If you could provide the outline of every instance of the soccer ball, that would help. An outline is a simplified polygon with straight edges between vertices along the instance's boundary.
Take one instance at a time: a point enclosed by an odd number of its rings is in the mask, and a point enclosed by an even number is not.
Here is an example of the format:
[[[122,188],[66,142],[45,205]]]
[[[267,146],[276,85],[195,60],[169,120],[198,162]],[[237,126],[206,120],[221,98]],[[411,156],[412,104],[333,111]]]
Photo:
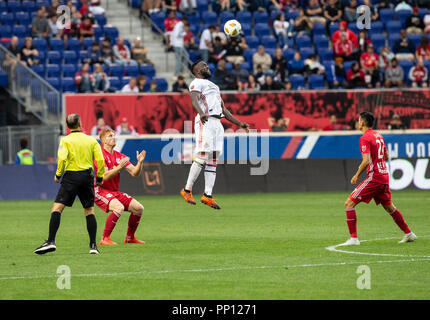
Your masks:
[[[224,32],[230,37],[234,37],[238,36],[241,32],[241,25],[238,21],[233,19],[226,22],[224,26]]]

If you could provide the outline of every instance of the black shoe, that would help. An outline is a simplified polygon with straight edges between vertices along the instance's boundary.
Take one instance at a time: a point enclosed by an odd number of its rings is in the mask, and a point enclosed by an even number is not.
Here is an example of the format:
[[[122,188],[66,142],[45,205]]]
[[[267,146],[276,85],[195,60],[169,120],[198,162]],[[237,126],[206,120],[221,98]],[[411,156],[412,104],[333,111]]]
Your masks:
[[[98,254],[100,253],[96,244],[97,243],[91,243],[90,245],[90,249],[89,253],[92,254]]]
[[[36,249],[35,249],[34,253],[39,254],[44,254],[48,252],[51,252],[56,250],[56,246],[55,241],[50,241],[46,240],[41,246]]]

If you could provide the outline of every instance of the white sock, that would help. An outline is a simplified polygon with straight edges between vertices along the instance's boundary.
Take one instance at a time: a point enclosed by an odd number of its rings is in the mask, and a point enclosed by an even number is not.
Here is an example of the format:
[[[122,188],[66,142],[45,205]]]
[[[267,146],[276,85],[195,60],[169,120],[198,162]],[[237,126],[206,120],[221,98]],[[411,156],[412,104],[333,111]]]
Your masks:
[[[216,177],[216,160],[211,161],[210,159],[207,164],[206,164],[204,176],[205,176],[205,194],[209,196],[212,196],[212,191],[215,183]]]
[[[190,190],[191,191],[195,182],[197,179],[202,169],[205,165],[205,161],[197,158],[192,164],[190,169],[189,174],[185,188],[186,190]]]

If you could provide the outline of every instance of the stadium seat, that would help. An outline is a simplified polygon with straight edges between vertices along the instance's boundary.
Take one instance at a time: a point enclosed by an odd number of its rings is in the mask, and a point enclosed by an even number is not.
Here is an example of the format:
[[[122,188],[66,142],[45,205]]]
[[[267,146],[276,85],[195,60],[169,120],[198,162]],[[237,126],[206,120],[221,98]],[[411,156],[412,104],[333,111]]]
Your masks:
[[[96,25],[94,26],[93,26],[95,41],[100,41],[100,39],[104,37],[104,32],[102,28],[102,27]]]
[[[48,44],[46,40],[42,38],[34,38],[33,40],[33,44],[34,48],[38,50],[39,51],[47,51],[48,49]]]
[[[348,29],[349,29],[353,32],[358,36],[360,29],[358,27],[356,22],[352,22],[348,24]],[[373,26],[372,24],[372,28],[371,32],[375,32],[373,30]]]
[[[45,6],[47,9],[50,5],[50,1],[48,0],[37,0],[36,3],[36,7],[39,8],[42,6]]]
[[[194,62],[200,59],[201,59],[201,57],[199,51],[195,50],[193,50],[188,52],[189,58],[191,62]]]
[[[330,48],[325,48],[319,47],[318,49],[318,53],[320,61],[334,60],[333,50]]]
[[[243,23],[241,24],[242,28],[242,32],[244,36],[251,36],[252,34],[252,25],[247,23]]]
[[[46,67],[46,73],[48,78],[57,77],[61,77],[61,69],[60,65],[56,64],[47,64]]]
[[[430,9],[426,8],[419,8],[419,13],[420,17],[424,19],[425,15],[429,14],[430,13]]]
[[[106,25],[107,21],[107,19],[105,15],[103,14],[96,14],[94,15],[95,21],[96,21],[98,25],[102,27]]]
[[[157,83],[157,85],[161,92],[166,92],[168,89],[168,84],[165,78],[156,78],[152,79]]]
[[[151,20],[153,21],[156,26],[164,32],[164,22],[165,16],[164,12],[160,12],[162,13],[154,13],[150,15]],[[152,27],[152,31],[156,33],[158,33],[158,31],[153,25]]]
[[[287,62],[293,59],[294,57],[295,52],[297,51],[292,48],[289,48],[283,51],[283,56],[286,58]]]
[[[289,11],[286,17],[285,18],[286,21],[291,19],[295,20],[299,15],[299,11],[297,10],[293,10],[295,11]]]
[[[277,45],[277,40],[275,37],[271,36],[268,36],[266,35],[261,37],[261,43],[265,48],[266,49],[276,49]]]
[[[270,35],[270,28],[268,24],[266,23],[259,23],[254,26],[254,30],[258,30],[258,34],[256,35]]]
[[[222,30],[224,25],[224,24],[229,20],[235,19],[234,13],[227,11],[223,11],[225,12],[221,12],[219,16],[220,22],[220,26]]]
[[[255,11],[253,15],[254,20],[254,24],[258,24],[260,23],[265,24],[267,25],[269,21],[268,13],[266,12]]]
[[[208,10],[209,2],[209,0],[197,0],[196,2],[197,10],[200,14],[201,15],[204,11]]]
[[[142,74],[146,76],[151,78],[155,77],[156,72],[154,67],[151,65],[141,65],[140,68],[140,74]]]
[[[12,31],[13,35],[18,36],[16,37],[22,38],[26,37],[28,35],[26,26],[21,25],[14,25],[12,29]]]
[[[398,60],[398,65],[403,68],[405,79],[406,81],[408,78],[409,71],[414,65],[415,64],[411,61],[407,60],[400,60],[399,62]]]
[[[12,36],[12,27],[8,25],[0,25],[0,37],[3,38],[11,38]]]
[[[247,70],[248,72],[252,72],[251,68],[251,64],[247,62],[245,62],[241,64],[241,68]]]
[[[296,44],[298,49],[305,48],[305,47],[309,48],[312,47],[312,42],[310,37],[306,36],[299,36],[297,37],[296,38]]]
[[[4,12],[7,12],[8,11],[7,6],[7,2],[5,1],[0,1],[0,14]]]
[[[114,43],[119,34],[118,29],[116,27],[110,26],[105,26],[104,28],[104,32],[105,36],[108,36],[112,39],[112,43]]]
[[[8,25],[12,27],[15,23],[15,21],[14,14],[9,12],[5,12],[0,15],[0,21],[2,24],[3,25]]]
[[[64,56],[64,63],[67,64],[77,64],[78,62],[78,57],[75,51],[67,50],[69,51],[64,51],[63,58]]]
[[[401,22],[402,26],[403,28],[408,17],[412,15],[412,12],[408,10],[398,10],[400,11],[396,11],[396,17],[399,22]]]
[[[339,30],[339,23],[335,22],[337,23],[334,23],[330,24],[329,28],[330,36],[331,37],[334,33],[335,32],[338,30]]]
[[[395,43],[399,38],[400,40],[400,34],[388,34],[388,40],[389,46],[393,51],[393,47]]]
[[[84,62],[87,59],[88,53],[86,50],[80,50],[78,56],[80,62]]]
[[[315,23],[313,28],[312,33],[314,37],[317,36],[326,35],[326,30],[324,25],[323,24]]]
[[[34,102],[34,100],[40,101],[42,98],[42,81],[38,78],[34,77],[30,80],[30,84],[31,98]]]
[[[88,50],[87,51],[91,49],[92,44],[94,41],[94,39],[90,38],[84,38],[82,42],[82,43],[84,50]]]
[[[206,11],[201,14],[201,17],[205,24],[210,24],[208,25],[214,24],[218,24],[218,18],[216,12]],[[223,26],[222,27],[223,29]]]
[[[140,67],[136,66],[129,65],[124,67],[124,71],[126,76],[134,77],[138,77],[139,75],[139,68]]]
[[[309,55],[314,54],[315,54],[315,52],[313,48],[303,47],[305,48],[303,48],[299,50],[302,57],[304,59],[308,58]]]
[[[386,30],[388,34],[400,33],[400,31],[402,28],[402,23],[399,21],[388,21],[386,24]]]
[[[109,77],[110,86],[111,88],[115,88],[117,90],[121,90],[122,88],[121,84],[121,80],[117,77]]]
[[[252,16],[251,12],[247,11],[238,11],[236,15],[236,19],[243,25],[244,24],[252,24]]]
[[[323,62],[323,67],[324,65],[326,73],[325,71],[326,78],[329,84],[332,84],[334,81],[336,76],[335,75],[335,63],[332,61],[326,61],[328,62]]]
[[[414,44],[415,48],[417,48],[421,42],[422,39],[422,35],[416,34],[409,34],[408,37]]]
[[[123,66],[115,64],[111,64],[109,68],[109,73],[111,77],[119,77],[117,78],[122,79],[124,76],[124,71]]]
[[[129,84],[130,78],[132,77],[124,77],[120,80],[121,82],[121,88],[128,84]]]
[[[296,90],[301,89],[305,89],[305,80],[304,76],[296,74],[292,74],[294,75],[289,76],[290,84],[291,82],[292,89]]]
[[[46,80],[50,85],[56,89],[56,90],[61,91],[61,81],[59,77],[47,77]]]
[[[21,8],[21,3],[20,1],[12,0],[8,0],[7,4],[8,10],[9,12],[14,13],[22,11]]]
[[[345,61],[344,64],[344,68],[346,72],[351,68],[352,64],[353,64],[358,61]]]
[[[75,92],[77,91],[77,87],[75,82],[74,77],[65,77],[63,78],[62,79],[62,86],[63,92]]]
[[[384,25],[383,22],[379,21],[372,21],[371,26],[371,33],[375,33],[378,34],[383,33],[384,29]]]
[[[256,49],[260,43],[260,41],[258,37],[256,36],[245,36],[245,40],[247,45],[252,49]]]
[[[187,16],[190,26],[194,26],[197,27],[200,25],[201,19],[200,21],[200,16],[196,14],[192,14]]]
[[[15,14],[15,18],[19,25],[27,26],[31,23],[30,19],[29,14],[28,12],[18,12]]]
[[[53,50],[57,51],[62,52],[65,50],[64,41],[62,39],[56,38],[51,38],[49,41],[50,49]]]
[[[39,63],[41,64],[45,64],[46,62],[46,60],[47,56],[46,51],[39,51],[38,49],[38,53]]]
[[[31,69],[37,74],[41,77],[44,78],[45,76],[45,66],[43,64],[39,64],[37,65],[31,66]]]
[[[46,98],[48,108],[48,112],[55,114],[59,114],[61,111],[61,99],[62,98],[58,99],[58,93],[52,90],[47,93]],[[60,88],[61,90],[61,85]]]
[[[23,1],[22,2],[22,10],[25,12],[29,13],[36,10],[35,3],[34,1],[29,1],[25,0]]]
[[[325,87],[325,85],[324,76],[319,74],[312,74],[308,76],[308,78],[309,88],[313,90],[318,89],[324,89]]]
[[[395,13],[393,9],[382,9],[380,10],[379,11],[379,15],[381,22],[386,23],[394,20],[394,17]]]
[[[251,64],[252,67],[253,62],[252,60],[253,56],[257,51],[257,49],[248,49],[244,51],[243,54],[245,61]]]
[[[315,47],[320,48],[328,48],[329,46],[329,40],[327,36],[325,35],[317,35],[319,36],[314,36],[313,41]]]
[[[370,40],[371,40],[376,52],[380,52],[380,50],[381,48],[386,46],[386,38],[384,34],[379,34],[371,33],[370,36]]]
[[[60,52],[58,51],[49,51],[47,55],[49,65],[50,64],[62,64],[62,56]]]
[[[77,71],[77,68],[75,64],[66,64],[62,65],[62,71],[63,77],[74,77]]]

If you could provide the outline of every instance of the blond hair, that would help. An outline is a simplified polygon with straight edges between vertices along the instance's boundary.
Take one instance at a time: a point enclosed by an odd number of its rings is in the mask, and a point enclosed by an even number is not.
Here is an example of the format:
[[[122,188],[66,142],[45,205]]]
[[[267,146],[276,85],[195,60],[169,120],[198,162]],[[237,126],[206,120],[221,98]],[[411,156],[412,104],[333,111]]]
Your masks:
[[[115,133],[116,132],[112,129],[105,129],[101,131],[99,135],[99,138],[103,145],[103,141],[104,137],[111,133]]]

